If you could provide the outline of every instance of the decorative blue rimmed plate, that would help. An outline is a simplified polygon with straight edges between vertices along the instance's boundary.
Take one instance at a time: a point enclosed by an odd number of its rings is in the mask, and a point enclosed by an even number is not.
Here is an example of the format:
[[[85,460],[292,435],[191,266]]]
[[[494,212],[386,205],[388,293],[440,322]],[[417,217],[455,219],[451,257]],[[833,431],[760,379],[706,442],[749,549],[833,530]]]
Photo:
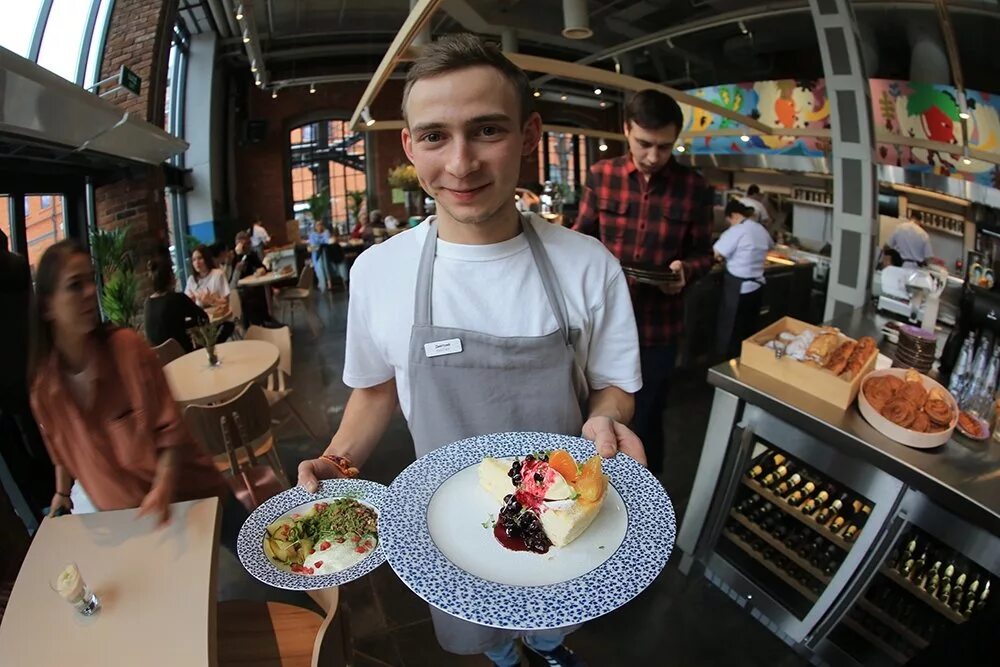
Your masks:
[[[274,587],[289,590],[315,590],[342,585],[366,575],[386,561],[380,542],[361,560],[342,570],[326,574],[298,574],[281,568],[264,554],[263,543],[267,526],[282,518],[297,513],[304,513],[316,503],[343,498],[351,498],[370,507],[380,514],[388,489],[383,485],[372,481],[357,479],[334,479],[320,482],[319,493],[311,494],[297,486],[287,490],[264,502],[251,513],[239,531],[237,549],[239,558],[246,570],[259,581]]]
[[[487,626],[518,630],[539,630],[577,624],[608,613],[630,601],[654,580],[668,561],[675,540],[676,524],[671,501],[659,481],[641,465],[623,454],[602,463],[611,483],[599,515],[583,534],[564,548],[552,548],[544,555],[506,550],[494,536],[492,526],[499,509],[495,500],[479,485],[477,467],[483,457],[516,457],[540,450],[567,449],[578,462],[595,454],[595,443],[581,438],[545,433],[502,433],[466,439],[431,452],[411,464],[391,484],[378,521],[381,546],[390,565],[405,584],[430,604],[456,617]]]

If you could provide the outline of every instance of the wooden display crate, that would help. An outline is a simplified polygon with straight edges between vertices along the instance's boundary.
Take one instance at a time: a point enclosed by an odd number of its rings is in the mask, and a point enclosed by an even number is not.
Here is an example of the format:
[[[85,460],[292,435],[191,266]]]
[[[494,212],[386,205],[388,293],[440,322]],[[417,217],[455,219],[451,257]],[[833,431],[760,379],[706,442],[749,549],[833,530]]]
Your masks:
[[[878,355],[876,349],[859,372],[849,381],[813,364],[796,360],[787,356],[776,357],[774,350],[764,347],[767,342],[774,339],[785,330],[797,335],[808,329],[818,332],[821,328],[790,317],[784,317],[742,342],[740,364],[767,375],[845,410],[854,402],[864,376],[873,370]],[[844,342],[850,338],[840,334]]]

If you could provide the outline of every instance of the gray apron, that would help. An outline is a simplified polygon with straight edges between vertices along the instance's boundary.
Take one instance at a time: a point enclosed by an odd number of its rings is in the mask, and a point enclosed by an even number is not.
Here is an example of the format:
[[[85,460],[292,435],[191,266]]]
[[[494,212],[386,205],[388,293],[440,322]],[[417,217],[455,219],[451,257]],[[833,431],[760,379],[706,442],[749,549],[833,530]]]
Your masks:
[[[551,334],[532,337],[498,337],[463,329],[433,326],[431,313],[433,274],[438,233],[436,222],[429,225],[416,280],[414,323],[411,332],[408,366],[411,396],[409,425],[418,457],[457,440],[496,432],[537,431],[579,436],[583,423],[580,399],[574,385],[575,361],[565,304],[552,265],[533,226],[522,217],[522,226],[559,329]],[[476,654],[497,648],[523,633],[487,627],[459,619],[430,606],[430,611],[438,639],[443,649],[456,654]],[[461,352],[428,357],[425,345],[460,339]],[[526,634],[563,636],[576,627]]]

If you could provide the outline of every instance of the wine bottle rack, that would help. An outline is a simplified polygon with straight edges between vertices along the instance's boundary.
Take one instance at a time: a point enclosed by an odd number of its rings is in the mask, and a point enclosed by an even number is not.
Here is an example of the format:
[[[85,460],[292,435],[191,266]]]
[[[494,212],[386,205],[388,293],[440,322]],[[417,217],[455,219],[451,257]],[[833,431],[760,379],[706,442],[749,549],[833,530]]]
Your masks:
[[[842,620],[842,623],[881,651],[898,664],[902,665],[909,661],[909,657],[890,645],[883,639],[872,632],[856,620],[849,616],[845,616]]]
[[[875,604],[863,597],[859,601],[859,606],[895,632],[913,646],[919,649],[927,648],[929,642],[895,619],[882,609]]]
[[[770,561],[764,558],[748,544],[727,529],[723,529],[722,534],[741,550],[782,581],[811,602],[815,602],[818,598],[817,594],[792,577],[786,572]]]
[[[775,538],[768,532],[739,513],[731,510],[730,517],[739,523],[792,562],[825,585],[829,583],[831,578],[820,571],[793,550],[789,548],[781,541]]]
[[[743,476],[742,481],[743,485],[760,495],[762,499],[771,503],[784,513],[792,517],[800,523],[810,528],[820,536],[844,550],[849,552],[853,545],[853,542],[848,541],[827,529],[825,525],[818,523],[812,516],[803,514],[798,507],[791,506],[782,498],[755,481]]]
[[[882,574],[890,579],[912,595],[922,601],[943,616],[954,623],[958,624],[962,623],[967,619],[947,605],[914,584],[900,573],[893,569],[884,566],[879,570]]]

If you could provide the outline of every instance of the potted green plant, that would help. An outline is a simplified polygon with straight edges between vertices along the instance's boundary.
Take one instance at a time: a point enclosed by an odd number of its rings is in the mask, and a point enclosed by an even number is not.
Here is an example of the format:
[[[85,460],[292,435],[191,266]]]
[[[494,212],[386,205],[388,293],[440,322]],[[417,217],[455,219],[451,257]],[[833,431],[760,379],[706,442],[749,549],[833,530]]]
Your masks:
[[[310,213],[314,222],[319,221],[323,221],[331,205],[328,188],[324,188],[308,199],[308,204]]]
[[[108,320],[120,326],[134,328],[139,314],[138,291],[139,279],[134,272],[132,254],[127,245],[127,237],[129,225],[113,229],[94,229],[91,233],[91,247],[100,284],[100,301],[103,313]]]
[[[210,322],[200,325],[193,326],[188,329],[189,336],[196,347],[203,347],[207,353],[210,366],[217,366],[221,363],[215,352],[216,343],[220,329],[219,325]]]
[[[422,214],[423,195],[421,185],[415,167],[409,164],[402,164],[389,170],[388,181],[393,190],[393,202],[405,204],[408,217],[414,213]]]

